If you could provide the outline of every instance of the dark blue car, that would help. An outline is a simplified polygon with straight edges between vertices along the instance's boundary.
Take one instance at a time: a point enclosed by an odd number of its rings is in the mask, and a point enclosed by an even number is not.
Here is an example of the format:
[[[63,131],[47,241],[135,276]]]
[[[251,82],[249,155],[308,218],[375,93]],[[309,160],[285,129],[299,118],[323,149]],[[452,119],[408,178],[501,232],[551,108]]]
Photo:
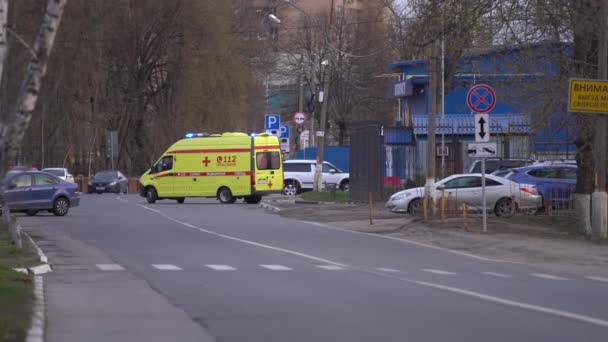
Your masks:
[[[77,184],[66,182],[55,176],[47,173],[36,171],[19,171],[21,172],[10,171],[0,184],[0,195],[4,197],[12,212],[24,212],[32,216],[43,210],[51,212],[57,216],[65,216],[71,207],[79,206],[80,197],[77,192]]]
[[[572,195],[576,186],[576,177],[577,167],[573,165],[539,165],[522,167],[510,170],[513,171],[505,177],[518,183],[532,184],[536,186],[539,193],[542,197],[544,206],[551,204],[560,206],[569,205],[572,200]]]

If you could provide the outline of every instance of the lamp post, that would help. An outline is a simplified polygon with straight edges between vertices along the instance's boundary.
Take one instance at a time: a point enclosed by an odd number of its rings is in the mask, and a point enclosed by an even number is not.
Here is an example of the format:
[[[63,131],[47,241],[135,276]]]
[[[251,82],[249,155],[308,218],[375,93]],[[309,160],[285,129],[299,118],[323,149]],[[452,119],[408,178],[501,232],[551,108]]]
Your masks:
[[[321,102],[321,116],[319,125],[320,125],[317,138],[317,150],[316,167],[313,188],[314,191],[320,191],[322,188],[322,173],[323,165],[326,130],[327,112],[328,108],[329,76],[329,72],[328,67],[330,64],[328,60],[321,61],[323,90],[319,95],[319,102]],[[275,14],[270,14],[268,19],[280,25],[281,21]],[[288,0],[283,0],[304,14],[306,17],[311,18],[308,14],[300,8],[296,6]],[[310,136],[311,141],[316,134],[311,125]],[[327,48],[329,45],[329,33],[324,42]],[[333,13],[334,7],[334,0],[332,0],[331,3],[330,13]],[[330,17],[330,31],[333,24],[333,19],[331,14]],[[311,123],[315,120],[311,119]]]

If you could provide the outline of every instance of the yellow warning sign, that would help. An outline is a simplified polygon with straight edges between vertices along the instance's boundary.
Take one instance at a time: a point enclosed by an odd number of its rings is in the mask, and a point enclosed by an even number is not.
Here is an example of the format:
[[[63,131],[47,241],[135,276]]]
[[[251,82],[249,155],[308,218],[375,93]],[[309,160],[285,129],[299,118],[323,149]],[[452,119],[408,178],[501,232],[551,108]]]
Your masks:
[[[608,81],[581,79],[570,79],[569,95],[568,100],[568,111],[573,112],[608,113]]]

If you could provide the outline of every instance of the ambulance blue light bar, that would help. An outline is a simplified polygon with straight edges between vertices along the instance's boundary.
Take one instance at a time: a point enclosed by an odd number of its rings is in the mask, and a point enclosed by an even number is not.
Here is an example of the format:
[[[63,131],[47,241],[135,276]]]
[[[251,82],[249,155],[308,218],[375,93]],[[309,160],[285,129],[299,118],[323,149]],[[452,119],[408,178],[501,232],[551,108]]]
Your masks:
[[[185,138],[190,138],[203,137],[207,137],[210,135],[206,133],[187,133],[185,136]]]

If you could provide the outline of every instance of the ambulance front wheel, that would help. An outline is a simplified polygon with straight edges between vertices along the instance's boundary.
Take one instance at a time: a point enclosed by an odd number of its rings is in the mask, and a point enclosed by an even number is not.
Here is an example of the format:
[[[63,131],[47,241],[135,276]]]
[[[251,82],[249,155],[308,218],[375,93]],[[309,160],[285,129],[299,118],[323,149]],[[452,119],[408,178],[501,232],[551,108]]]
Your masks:
[[[146,198],[147,202],[151,204],[155,203],[158,198],[156,190],[152,187],[148,187],[146,190]]]
[[[223,187],[218,190],[218,199],[219,199],[221,203],[227,204],[231,204],[235,202],[237,200],[233,196],[230,189],[226,187]]]
[[[183,204],[185,202],[185,198],[183,197],[179,197],[181,198],[177,198],[176,200],[178,204]]]

